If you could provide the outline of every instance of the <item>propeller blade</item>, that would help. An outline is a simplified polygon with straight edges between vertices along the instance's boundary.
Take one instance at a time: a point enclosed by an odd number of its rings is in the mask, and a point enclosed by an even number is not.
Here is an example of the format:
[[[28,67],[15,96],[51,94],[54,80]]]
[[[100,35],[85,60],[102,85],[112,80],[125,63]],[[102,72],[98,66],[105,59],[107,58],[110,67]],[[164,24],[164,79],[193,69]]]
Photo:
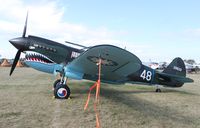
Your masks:
[[[22,51],[21,50],[17,50],[19,51],[17,52],[13,63],[10,71],[10,76],[11,76],[15,68],[18,61],[20,57],[20,55]]]
[[[22,37],[25,37],[27,28],[27,24],[28,16],[28,11],[27,14],[25,24]]]

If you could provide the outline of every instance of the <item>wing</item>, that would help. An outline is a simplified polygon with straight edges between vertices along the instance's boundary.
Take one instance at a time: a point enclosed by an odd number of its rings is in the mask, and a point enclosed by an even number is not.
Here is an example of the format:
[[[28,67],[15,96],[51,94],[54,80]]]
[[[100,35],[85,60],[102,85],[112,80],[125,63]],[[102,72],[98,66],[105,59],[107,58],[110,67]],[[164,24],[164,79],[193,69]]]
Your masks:
[[[96,80],[97,76],[98,70],[96,63],[98,62],[99,57],[101,57],[102,61],[102,65],[101,78],[103,81],[112,82],[122,82],[127,80],[126,76],[137,71],[141,68],[141,64],[142,64],[139,58],[133,54],[125,50],[115,46],[109,45],[99,45],[90,48],[75,59],[70,63],[66,66],[70,71],[82,73],[84,79]]]

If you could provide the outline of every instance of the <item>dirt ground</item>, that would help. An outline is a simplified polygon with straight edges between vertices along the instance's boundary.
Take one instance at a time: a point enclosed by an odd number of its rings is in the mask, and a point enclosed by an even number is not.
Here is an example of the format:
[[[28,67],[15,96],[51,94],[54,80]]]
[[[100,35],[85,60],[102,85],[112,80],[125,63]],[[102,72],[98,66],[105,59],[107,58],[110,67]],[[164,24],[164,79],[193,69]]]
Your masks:
[[[95,121],[95,113],[93,109],[94,94],[92,97],[87,111],[83,110],[86,101],[89,88],[93,83],[89,81],[78,81],[70,80],[68,83],[71,89],[71,99],[63,100],[53,99],[52,84],[55,80],[55,77],[51,75],[39,72],[30,68],[17,68],[11,77],[9,77],[9,72],[10,68],[0,68],[0,127],[2,128],[6,127],[11,128],[39,128],[43,127],[48,128],[93,128],[96,126]],[[101,90],[100,103],[99,107],[100,111],[100,122],[102,128],[178,128],[200,128],[200,74],[188,74],[190,78],[194,79],[195,83],[185,84],[183,87],[174,89],[170,88],[162,88],[162,93],[155,93],[155,87],[140,85],[127,84],[125,85],[117,85],[101,84]]]

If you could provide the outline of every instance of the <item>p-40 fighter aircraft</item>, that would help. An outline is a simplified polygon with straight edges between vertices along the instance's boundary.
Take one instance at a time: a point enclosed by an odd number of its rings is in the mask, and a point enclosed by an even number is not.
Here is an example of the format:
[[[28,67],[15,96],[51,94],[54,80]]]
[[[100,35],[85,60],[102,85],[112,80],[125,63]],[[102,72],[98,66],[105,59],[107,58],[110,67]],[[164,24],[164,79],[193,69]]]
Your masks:
[[[27,16],[22,37],[16,38],[9,40],[10,43],[18,49],[13,64],[11,68],[10,75],[12,74],[20,57],[21,52],[30,51],[34,52],[34,53],[26,55],[26,64],[40,71],[54,74],[59,73],[62,78],[54,82],[54,94],[56,98],[65,99],[70,96],[70,90],[67,84],[67,78],[77,79],[79,80],[83,79],[92,80],[100,80],[106,83],[120,84],[127,83],[141,83],[149,85],[162,85],[168,87],[181,87],[184,83],[189,82],[193,82],[193,80],[186,77],[186,71],[184,61],[180,58],[175,58],[162,73],[155,70],[142,64],[141,60],[136,56],[128,51],[112,45],[99,45],[91,47],[83,47],[83,49],[77,49],[46,39],[34,36],[30,36],[26,37]],[[156,92],[162,91],[157,87]],[[100,65],[98,70],[97,62]]]

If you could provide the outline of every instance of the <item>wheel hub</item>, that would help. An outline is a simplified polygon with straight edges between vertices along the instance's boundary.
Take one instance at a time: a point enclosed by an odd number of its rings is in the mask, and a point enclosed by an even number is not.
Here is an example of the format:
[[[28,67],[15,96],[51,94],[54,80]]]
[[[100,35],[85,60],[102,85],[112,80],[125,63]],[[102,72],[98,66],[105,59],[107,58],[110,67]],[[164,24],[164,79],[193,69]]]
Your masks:
[[[67,96],[67,90],[64,88],[60,88],[59,90],[58,88],[57,95],[61,98],[63,98]]]

